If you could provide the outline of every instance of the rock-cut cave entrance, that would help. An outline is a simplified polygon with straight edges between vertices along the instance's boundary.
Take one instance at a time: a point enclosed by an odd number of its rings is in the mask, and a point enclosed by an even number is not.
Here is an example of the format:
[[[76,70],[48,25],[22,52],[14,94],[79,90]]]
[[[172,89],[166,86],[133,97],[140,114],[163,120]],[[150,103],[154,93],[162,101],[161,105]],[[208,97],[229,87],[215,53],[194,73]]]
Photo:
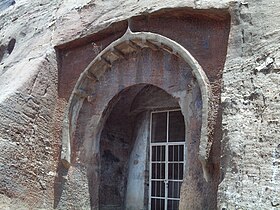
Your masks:
[[[180,187],[183,181],[183,173],[185,166],[186,147],[184,118],[181,112],[177,99],[176,99],[163,90],[155,86],[146,84],[135,85],[124,90],[113,99],[114,102],[111,108],[101,134],[100,149],[101,167],[99,195],[100,196],[99,205],[101,210],[144,209],[159,210],[172,209],[177,210],[179,206],[180,192]]]
[[[81,174],[88,181],[83,186],[88,186],[89,201],[78,195],[93,209],[104,209],[108,210],[129,209],[133,210],[148,209],[149,204],[157,209],[170,209],[168,205],[179,206],[185,209],[215,209],[216,204],[218,179],[208,182],[213,177],[208,165],[212,142],[209,134],[213,133],[215,113],[212,109],[214,103],[210,83],[203,69],[195,59],[183,46],[168,38],[158,34],[147,32],[132,32],[128,29],[126,33],[119,39],[113,42],[102,51],[91,63],[80,76],[71,95],[63,123],[61,158],[65,166],[75,165],[80,171],[75,173]],[[168,135],[171,127],[168,127],[173,112],[179,114],[184,122],[185,134],[185,139],[176,139],[177,145],[168,145],[171,140]],[[162,111],[167,118],[159,122],[166,122],[166,126],[158,126],[166,133],[166,137],[157,142],[153,138],[150,127],[153,123],[153,116],[159,115]],[[180,171],[175,175],[169,175],[169,161],[174,162],[175,171]],[[169,160],[169,153],[173,148],[179,156],[176,160]],[[153,159],[153,149],[163,155]],[[184,179],[182,183],[182,170],[182,166],[184,171]],[[169,189],[173,189],[174,193],[169,194]],[[182,146],[184,151],[181,155]],[[177,109],[182,110],[177,113]]]

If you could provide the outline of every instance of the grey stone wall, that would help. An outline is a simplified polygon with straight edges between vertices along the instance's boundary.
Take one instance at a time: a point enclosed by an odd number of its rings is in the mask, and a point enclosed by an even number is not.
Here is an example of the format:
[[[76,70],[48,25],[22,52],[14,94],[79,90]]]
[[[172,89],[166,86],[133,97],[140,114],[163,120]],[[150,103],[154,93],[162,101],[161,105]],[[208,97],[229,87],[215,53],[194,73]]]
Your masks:
[[[280,5],[278,1],[249,1],[246,3],[237,3],[232,12],[232,24],[228,52],[228,57],[223,76],[224,89],[222,95],[223,117],[223,138],[222,142],[224,151],[222,156],[224,171],[223,179],[219,187],[219,208],[234,209],[276,209],[280,208],[280,194],[279,183],[280,179],[279,152],[279,95],[280,74],[279,73],[279,43],[278,41],[280,36],[279,27],[280,22],[274,19],[280,15],[279,11]]]

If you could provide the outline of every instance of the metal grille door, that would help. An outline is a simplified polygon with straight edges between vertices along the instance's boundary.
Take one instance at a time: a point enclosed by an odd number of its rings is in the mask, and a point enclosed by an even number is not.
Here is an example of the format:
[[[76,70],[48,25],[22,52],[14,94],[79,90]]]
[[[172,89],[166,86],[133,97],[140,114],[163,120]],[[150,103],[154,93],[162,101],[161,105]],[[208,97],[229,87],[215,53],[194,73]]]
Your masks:
[[[183,115],[182,115],[180,110],[172,110],[168,111],[152,112],[151,117],[150,153],[150,185],[149,210],[179,210],[180,189],[183,179],[184,166],[185,162],[185,127]]]

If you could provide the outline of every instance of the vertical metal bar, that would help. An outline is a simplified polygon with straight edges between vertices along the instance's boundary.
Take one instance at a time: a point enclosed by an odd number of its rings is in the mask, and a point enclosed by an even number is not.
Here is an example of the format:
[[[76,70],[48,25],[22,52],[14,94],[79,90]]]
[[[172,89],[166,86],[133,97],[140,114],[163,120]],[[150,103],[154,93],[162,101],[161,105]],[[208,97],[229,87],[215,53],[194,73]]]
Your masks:
[[[151,210],[152,210],[151,208],[151,204],[152,188],[152,183],[151,178],[152,180],[152,163],[151,165],[152,159],[152,113],[150,113],[150,133],[149,131],[150,135],[149,137],[150,142],[148,143],[150,143],[149,147],[150,151],[149,149],[150,154],[149,169],[149,200],[148,209]]]
[[[160,150],[159,149],[160,153],[160,164],[159,162],[160,166],[160,177],[158,178],[162,178],[162,162],[161,164],[162,160],[162,149],[161,151],[162,147],[163,146],[159,146]],[[160,183],[160,194],[161,196],[159,197],[162,197],[161,193],[162,191],[162,183]]]
[[[177,194],[180,199],[180,187],[182,183],[183,182],[179,182],[178,185]]]
[[[180,164],[182,163],[179,163],[178,168],[178,176],[180,173]],[[180,152],[179,149],[180,151],[181,145],[179,145],[178,148],[178,156],[179,156]],[[178,160],[180,160],[179,157],[178,157]],[[179,175],[178,178],[180,178]]]
[[[175,159],[175,147],[176,147],[174,144],[173,149],[173,155],[172,159],[173,157],[172,170],[172,179],[175,179],[175,168],[174,170],[175,165],[174,161]]]
[[[161,181],[159,181],[159,193],[160,193],[160,196],[159,197],[162,197],[161,193],[162,191],[161,190],[162,190],[162,184]],[[160,177],[157,178],[161,178],[161,175],[162,175],[161,172],[160,172]],[[160,164],[160,167],[161,167],[161,164]],[[161,171],[161,170],[160,171]]]
[[[179,167],[180,169],[178,161],[176,164],[176,168],[175,168],[177,175],[176,173],[176,178],[178,181],[180,173]],[[180,149],[178,147],[180,146],[177,146],[177,149]]]
[[[162,172],[161,167],[161,163],[160,164],[159,162],[159,176],[156,178],[161,178],[162,174],[161,175]],[[162,188],[161,184],[162,186],[161,181],[159,181],[159,192],[158,192],[161,198],[161,189],[162,191],[161,186]],[[159,151],[159,158],[160,162],[161,162],[162,161],[161,156],[161,151]],[[158,146],[159,149],[161,146]]]
[[[154,169],[155,171],[154,175],[155,173],[155,178],[157,178],[157,164],[155,162],[155,169]],[[157,157],[157,146],[155,146],[156,150],[156,159]]]
[[[167,120],[166,136],[166,152],[165,169],[165,180],[166,178],[165,187],[165,208],[163,209],[167,210],[168,200],[168,171],[169,154],[169,143],[168,145],[169,139],[169,111],[166,112],[167,117],[166,122]]]
[[[177,160],[180,161],[180,151],[181,145],[179,145],[178,148]]]

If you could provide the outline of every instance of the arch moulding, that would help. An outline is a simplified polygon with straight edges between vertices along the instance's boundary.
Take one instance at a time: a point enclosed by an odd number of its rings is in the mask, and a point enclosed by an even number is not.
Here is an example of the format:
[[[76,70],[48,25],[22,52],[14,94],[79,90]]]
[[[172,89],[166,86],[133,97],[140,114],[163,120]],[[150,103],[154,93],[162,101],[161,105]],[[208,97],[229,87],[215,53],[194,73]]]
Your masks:
[[[163,50],[182,58],[191,68],[194,76],[197,80],[201,91],[202,103],[202,121],[199,148],[199,158],[202,164],[204,177],[208,182],[209,178],[209,174],[207,170],[207,162],[209,157],[212,144],[212,137],[214,125],[214,113],[211,87],[208,79],[204,71],[195,58],[182,46],[173,40],[161,35],[149,32],[131,32],[129,28],[128,28],[127,32],[120,38],[113,42],[102,51],[95,58],[81,74],[71,94],[65,113],[62,131],[62,144],[61,159],[64,166],[69,167],[71,163],[71,143],[80,109],[85,99],[86,100],[92,100],[91,90],[85,89],[85,84],[92,82],[97,83],[99,79],[106,70],[111,68],[113,61],[120,59],[125,59],[127,54],[140,50],[143,48],[149,48],[152,50]]]

